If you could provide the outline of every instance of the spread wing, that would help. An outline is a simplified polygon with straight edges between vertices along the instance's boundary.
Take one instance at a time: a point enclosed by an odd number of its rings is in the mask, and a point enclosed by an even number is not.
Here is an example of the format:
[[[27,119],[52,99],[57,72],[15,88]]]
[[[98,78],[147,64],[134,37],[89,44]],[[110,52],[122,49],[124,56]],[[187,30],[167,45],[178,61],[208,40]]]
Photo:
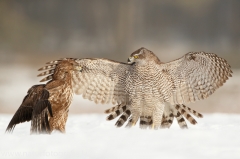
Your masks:
[[[170,102],[173,104],[184,104],[196,101],[207,98],[210,95],[218,88],[223,85],[230,76],[232,72],[230,66],[225,59],[219,57],[215,54],[211,53],[199,52],[189,52],[183,56],[183,57],[169,63],[161,64],[161,67],[164,67],[166,69],[170,76],[173,84],[172,85],[173,90],[171,100]]]
[[[48,70],[41,73],[37,76],[42,76],[49,75],[40,81],[40,82],[51,80],[54,73],[56,67],[62,60],[66,60],[71,59],[77,63],[74,64],[76,68],[81,67],[81,71],[74,71],[72,80],[73,88],[75,93],[83,95],[83,98],[88,99],[96,103],[100,103],[104,104],[109,103],[126,103],[127,99],[127,95],[125,91],[126,86],[125,81],[127,75],[130,71],[131,65],[110,60],[107,59],[93,58],[77,59],[71,58],[63,58],[63,59],[47,62],[48,66],[43,67],[39,69],[39,71]],[[75,69],[78,70],[80,69]]]
[[[125,81],[127,75],[130,71],[131,65],[125,63],[121,63],[105,59],[78,59],[76,61],[82,69],[82,71],[74,74],[73,79],[74,90],[76,94],[82,94],[84,98],[88,99],[97,103],[103,103],[101,104],[110,103],[114,104],[117,103],[127,103],[127,95],[125,91],[126,86]]]

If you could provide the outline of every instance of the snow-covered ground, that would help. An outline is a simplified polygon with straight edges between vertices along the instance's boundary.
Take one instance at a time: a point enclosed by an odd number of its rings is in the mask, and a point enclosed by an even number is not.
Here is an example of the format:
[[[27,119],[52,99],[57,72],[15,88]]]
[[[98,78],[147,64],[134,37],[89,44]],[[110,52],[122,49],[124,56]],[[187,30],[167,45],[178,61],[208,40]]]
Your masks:
[[[240,131],[240,115],[228,114],[204,114],[204,118],[198,120],[198,124],[194,126],[188,123],[189,129],[185,130],[181,130],[175,121],[170,129],[152,130],[142,130],[136,126],[132,129],[118,128],[114,126],[115,121],[105,121],[106,115],[100,114],[92,114],[70,115],[67,124],[67,130],[66,134],[62,134],[55,132],[51,135],[29,135],[30,123],[24,123],[16,126],[13,134],[4,134],[5,129],[10,120],[13,115],[0,114],[0,130],[1,134],[0,147],[0,159],[4,158],[8,159],[17,158],[32,158],[37,159],[41,158],[54,159],[64,158],[73,159],[77,158],[88,159],[147,159],[153,159],[157,158],[168,159],[189,159],[236,159],[240,159],[240,139],[239,135]]]

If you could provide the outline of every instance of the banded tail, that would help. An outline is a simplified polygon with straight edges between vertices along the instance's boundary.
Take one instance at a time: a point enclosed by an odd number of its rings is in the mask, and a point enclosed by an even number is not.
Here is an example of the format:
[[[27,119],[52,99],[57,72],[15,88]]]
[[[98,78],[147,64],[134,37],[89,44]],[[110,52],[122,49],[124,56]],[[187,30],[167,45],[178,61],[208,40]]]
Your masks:
[[[165,111],[162,118],[161,128],[170,128],[171,124],[172,125],[174,118],[175,117],[181,129],[182,128],[183,129],[188,128],[186,122],[184,118],[185,118],[192,124],[194,125],[198,122],[189,114],[191,113],[195,116],[201,118],[203,117],[202,114],[201,114],[194,110],[184,105],[174,105],[176,106],[170,108],[168,113]],[[132,119],[131,118],[131,112],[128,106],[120,104],[118,105],[106,110],[105,113],[111,113],[107,118],[107,120],[112,120],[121,115],[115,124],[118,127],[120,127],[125,124],[126,121],[128,120],[126,127],[132,127],[133,123]],[[144,129],[149,128],[153,127],[152,126],[153,121],[151,116],[146,117],[142,116],[140,118],[140,128]]]

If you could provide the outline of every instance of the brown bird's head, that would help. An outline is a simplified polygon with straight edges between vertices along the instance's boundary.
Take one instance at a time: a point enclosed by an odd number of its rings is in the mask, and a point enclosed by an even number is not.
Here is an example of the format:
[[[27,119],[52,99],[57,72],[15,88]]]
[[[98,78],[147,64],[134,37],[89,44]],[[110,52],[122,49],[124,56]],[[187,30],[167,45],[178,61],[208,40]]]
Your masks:
[[[141,47],[141,48],[133,52],[128,59],[128,63],[131,64],[135,63],[144,64],[147,62],[154,62],[159,63],[160,61],[156,55],[151,51],[143,47]]]

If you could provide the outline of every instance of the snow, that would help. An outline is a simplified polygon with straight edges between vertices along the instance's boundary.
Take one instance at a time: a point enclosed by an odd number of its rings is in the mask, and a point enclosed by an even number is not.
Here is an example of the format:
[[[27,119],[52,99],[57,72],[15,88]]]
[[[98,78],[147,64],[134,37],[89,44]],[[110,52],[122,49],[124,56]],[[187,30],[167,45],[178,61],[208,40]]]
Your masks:
[[[240,119],[240,115],[234,114],[204,114],[204,118],[198,120],[198,124],[194,126],[188,123],[189,129],[185,130],[181,130],[175,121],[170,129],[152,130],[142,130],[137,126],[130,129],[124,128],[116,128],[114,124],[116,120],[112,121],[105,121],[106,115],[100,114],[92,114],[70,115],[67,123],[66,134],[55,132],[51,135],[29,135],[30,123],[24,123],[16,126],[13,134],[4,134],[5,129],[10,120],[13,115],[0,114],[0,132],[2,132],[0,146],[0,158],[12,159],[13,158],[31,158],[38,159],[42,158],[51,159],[57,159],[66,158],[73,159],[77,158],[86,159],[129,159],[133,158],[142,159],[146,158],[153,159],[157,158],[178,159],[207,159],[205,158],[213,159],[240,158],[240,136],[239,138],[240,128],[239,123]]]

